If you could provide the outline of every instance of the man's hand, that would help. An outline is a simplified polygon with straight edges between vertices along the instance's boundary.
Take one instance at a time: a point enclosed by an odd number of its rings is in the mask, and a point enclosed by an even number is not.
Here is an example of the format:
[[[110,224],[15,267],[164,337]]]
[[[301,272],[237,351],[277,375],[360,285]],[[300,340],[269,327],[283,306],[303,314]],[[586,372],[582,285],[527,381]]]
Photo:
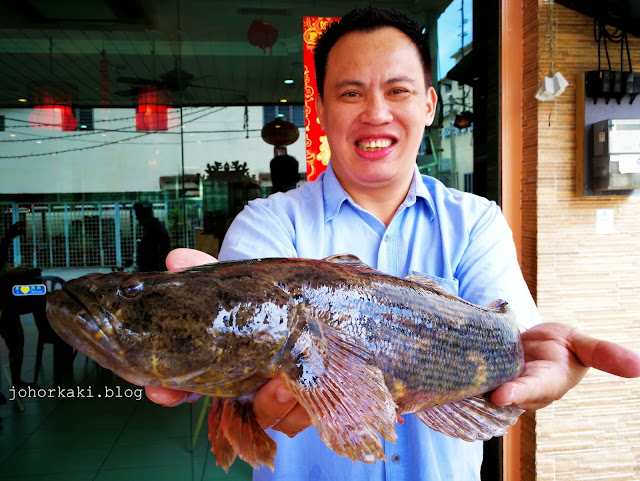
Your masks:
[[[518,405],[526,410],[533,411],[544,407],[561,398],[571,389],[577,385],[591,367],[622,377],[640,377],[640,356],[632,351],[617,344],[592,337],[577,329],[560,323],[542,323],[522,333],[521,337],[525,356],[525,366],[523,374],[518,378],[499,387],[492,393],[491,400],[498,405]]]
[[[291,437],[305,429],[311,425],[307,412],[285,388],[281,381],[277,378],[271,380],[256,392],[253,405],[257,420],[263,428],[271,428],[281,431]],[[199,265],[216,262],[215,258],[203,252],[190,249],[175,249],[169,253],[166,260],[167,268],[172,271],[180,270]],[[199,394],[159,387],[146,386],[145,390],[147,397],[154,402],[166,406],[173,406],[186,402],[192,402],[199,398]]]

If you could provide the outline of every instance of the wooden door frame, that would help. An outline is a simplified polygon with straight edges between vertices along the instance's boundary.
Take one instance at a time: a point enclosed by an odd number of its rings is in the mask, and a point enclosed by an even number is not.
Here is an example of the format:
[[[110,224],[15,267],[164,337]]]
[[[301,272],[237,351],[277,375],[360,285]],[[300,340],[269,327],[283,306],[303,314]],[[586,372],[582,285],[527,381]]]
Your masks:
[[[523,47],[523,0],[500,0],[500,121],[499,132],[501,177],[500,175],[501,206],[508,223],[511,228],[518,253],[518,259],[522,264],[522,208],[522,169],[523,147],[522,131]],[[521,433],[519,421],[502,440],[502,465],[503,481],[521,481],[520,453]]]

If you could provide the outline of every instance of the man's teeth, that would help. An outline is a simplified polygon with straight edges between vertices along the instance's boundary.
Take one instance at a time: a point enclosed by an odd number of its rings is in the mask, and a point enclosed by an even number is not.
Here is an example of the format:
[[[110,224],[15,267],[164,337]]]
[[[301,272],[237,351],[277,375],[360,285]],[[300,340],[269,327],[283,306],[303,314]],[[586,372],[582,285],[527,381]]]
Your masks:
[[[359,142],[358,143],[359,148],[366,151],[373,151],[381,149],[388,147],[392,144],[392,140],[388,139],[382,140],[378,139],[378,140]]]

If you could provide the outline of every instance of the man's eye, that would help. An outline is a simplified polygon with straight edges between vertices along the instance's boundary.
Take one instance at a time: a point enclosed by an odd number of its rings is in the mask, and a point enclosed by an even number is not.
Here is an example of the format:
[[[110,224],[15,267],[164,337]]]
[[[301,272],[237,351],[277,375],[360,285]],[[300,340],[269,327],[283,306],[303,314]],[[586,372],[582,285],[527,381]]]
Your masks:
[[[345,97],[349,97],[353,98],[358,96],[358,93],[356,92],[346,92],[342,94]]]

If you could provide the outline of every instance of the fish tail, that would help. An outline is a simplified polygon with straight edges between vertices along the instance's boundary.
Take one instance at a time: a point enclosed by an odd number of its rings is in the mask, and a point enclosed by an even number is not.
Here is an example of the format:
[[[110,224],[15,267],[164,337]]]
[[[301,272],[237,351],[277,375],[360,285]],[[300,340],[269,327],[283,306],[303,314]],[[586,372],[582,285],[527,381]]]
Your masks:
[[[237,456],[244,460],[254,468],[264,465],[274,469],[274,462],[276,451],[276,444],[267,434],[258,423],[253,408],[253,399],[243,398],[233,398],[227,399],[213,398],[209,416],[209,439],[211,443],[211,450],[216,458],[216,465],[222,467],[227,473]]]

